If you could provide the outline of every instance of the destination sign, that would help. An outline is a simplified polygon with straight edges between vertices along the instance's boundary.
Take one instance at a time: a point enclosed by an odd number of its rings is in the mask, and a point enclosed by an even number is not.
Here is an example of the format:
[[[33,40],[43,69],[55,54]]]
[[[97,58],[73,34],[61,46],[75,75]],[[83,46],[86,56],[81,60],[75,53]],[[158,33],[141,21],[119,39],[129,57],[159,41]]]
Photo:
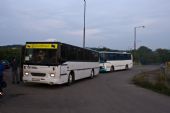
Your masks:
[[[26,44],[26,48],[27,48],[30,49],[28,48],[33,49],[57,49],[58,48],[58,44],[41,44],[35,43],[37,44]]]

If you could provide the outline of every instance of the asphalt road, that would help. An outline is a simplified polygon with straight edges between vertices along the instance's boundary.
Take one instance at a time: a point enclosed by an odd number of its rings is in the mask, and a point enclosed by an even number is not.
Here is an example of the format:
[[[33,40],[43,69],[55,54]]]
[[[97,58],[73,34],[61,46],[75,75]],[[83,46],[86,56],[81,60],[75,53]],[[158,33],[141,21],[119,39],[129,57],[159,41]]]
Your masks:
[[[0,113],[170,113],[170,97],[160,94],[154,92],[146,89],[135,86],[131,82],[132,77],[142,71],[148,70],[152,70],[159,67],[155,66],[147,66],[143,67],[141,66],[137,66],[130,70],[124,71],[119,71],[112,73],[105,73],[101,74],[93,79],[87,79],[81,80],[77,82],[71,86],[62,85],[58,86],[53,86],[38,84],[32,84],[26,85],[22,84],[16,85],[11,84],[8,79],[8,86],[5,90],[6,95],[0,99]],[[8,71],[5,76],[9,79]]]

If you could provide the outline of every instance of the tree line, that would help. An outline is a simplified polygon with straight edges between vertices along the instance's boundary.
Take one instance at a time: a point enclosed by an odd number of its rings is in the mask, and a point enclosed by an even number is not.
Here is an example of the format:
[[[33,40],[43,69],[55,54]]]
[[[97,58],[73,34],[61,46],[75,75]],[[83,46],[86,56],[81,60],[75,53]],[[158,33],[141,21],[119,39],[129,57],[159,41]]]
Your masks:
[[[0,60],[8,60],[10,63],[11,61],[14,57],[18,60],[19,63],[20,61],[20,59],[22,55],[21,50],[23,46],[21,45],[11,45],[7,46],[0,46]]]
[[[170,50],[166,49],[159,48],[154,51],[151,49],[147,47],[143,46],[141,46],[141,47],[134,51],[134,50],[130,52],[132,53],[134,57],[134,61],[138,63],[145,64],[156,64],[156,63],[158,64],[168,62],[170,61]]]

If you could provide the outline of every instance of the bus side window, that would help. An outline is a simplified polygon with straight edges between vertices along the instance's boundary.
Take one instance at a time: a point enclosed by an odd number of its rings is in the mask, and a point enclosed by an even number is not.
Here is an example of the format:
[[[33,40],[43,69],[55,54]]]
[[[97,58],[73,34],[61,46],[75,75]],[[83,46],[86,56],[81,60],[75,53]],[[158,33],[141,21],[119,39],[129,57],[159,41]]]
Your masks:
[[[67,61],[68,59],[69,61],[68,57],[69,58],[68,56],[70,55],[70,52],[68,47],[64,45],[62,45],[61,48],[61,58],[58,59],[60,63],[63,63]]]

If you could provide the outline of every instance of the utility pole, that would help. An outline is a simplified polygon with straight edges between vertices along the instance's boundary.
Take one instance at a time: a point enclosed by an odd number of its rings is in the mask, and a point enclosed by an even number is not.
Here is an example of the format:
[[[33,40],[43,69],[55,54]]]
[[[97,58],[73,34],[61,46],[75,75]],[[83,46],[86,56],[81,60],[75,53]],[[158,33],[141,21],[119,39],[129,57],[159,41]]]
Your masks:
[[[83,35],[83,48],[85,48],[85,25],[86,13],[86,0],[84,0],[84,22]]]
[[[134,50],[136,50],[136,36],[137,38],[136,34],[137,28],[145,28],[145,26],[137,26],[139,27],[134,27]]]

